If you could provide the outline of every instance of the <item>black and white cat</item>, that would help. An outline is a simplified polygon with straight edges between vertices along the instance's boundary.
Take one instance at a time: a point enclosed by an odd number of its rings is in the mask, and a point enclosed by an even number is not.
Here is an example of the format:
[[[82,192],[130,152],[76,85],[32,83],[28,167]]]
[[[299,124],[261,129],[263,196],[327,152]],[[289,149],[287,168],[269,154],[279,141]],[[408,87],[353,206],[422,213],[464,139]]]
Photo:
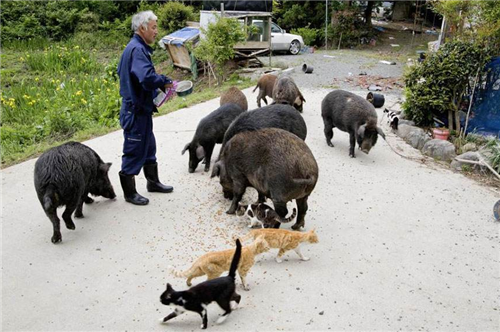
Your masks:
[[[208,321],[207,314],[207,306],[212,302],[216,301],[221,308],[225,311],[223,315],[217,319],[217,324],[224,322],[231,312],[239,304],[241,297],[235,290],[235,278],[236,272],[241,256],[241,242],[237,238],[235,253],[232,260],[228,276],[221,277],[205,281],[184,291],[175,291],[170,284],[167,283],[166,289],[160,297],[161,304],[175,307],[174,311],[160,321],[164,323],[187,311],[197,312],[201,316],[202,320],[201,328],[206,330]],[[236,303],[231,306],[232,301]]]
[[[398,128],[399,118],[396,112],[392,111],[391,111],[386,108],[386,109],[382,112],[387,113],[388,118],[388,122],[391,128],[395,130],[399,129]]]
[[[260,228],[279,228],[281,223],[287,223],[292,221],[296,217],[298,209],[294,208],[291,216],[287,218],[282,218],[277,214],[275,210],[268,205],[264,203],[259,203],[257,204],[251,204],[247,205],[239,204],[236,214],[239,216],[246,216],[251,219],[248,227],[252,228],[256,226],[260,226]]]

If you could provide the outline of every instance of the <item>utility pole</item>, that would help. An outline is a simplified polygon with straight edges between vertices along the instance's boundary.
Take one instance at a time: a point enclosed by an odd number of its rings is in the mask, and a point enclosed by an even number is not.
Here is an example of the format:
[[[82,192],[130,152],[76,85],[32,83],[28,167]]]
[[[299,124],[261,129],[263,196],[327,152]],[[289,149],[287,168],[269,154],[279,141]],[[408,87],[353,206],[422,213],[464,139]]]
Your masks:
[[[327,50],[327,38],[328,22],[328,0],[326,0],[326,4],[325,17],[325,50]]]

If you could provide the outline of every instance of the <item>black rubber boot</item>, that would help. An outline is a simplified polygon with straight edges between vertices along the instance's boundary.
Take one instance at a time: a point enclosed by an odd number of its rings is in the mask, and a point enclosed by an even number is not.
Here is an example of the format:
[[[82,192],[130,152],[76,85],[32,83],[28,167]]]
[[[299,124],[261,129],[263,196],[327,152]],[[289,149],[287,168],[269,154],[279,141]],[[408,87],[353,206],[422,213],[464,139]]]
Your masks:
[[[169,193],[173,191],[173,187],[172,186],[164,185],[159,181],[158,174],[158,164],[156,163],[154,164],[145,164],[143,167],[144,173],[147,180],[147,190],[150,192],[154,192]]]
[[[129,175],[119,172],[120,180],[126,201],[135,205],[147,205],[149,202],[149,200],[137,193],[136,189],[135,180],[135,175]]]

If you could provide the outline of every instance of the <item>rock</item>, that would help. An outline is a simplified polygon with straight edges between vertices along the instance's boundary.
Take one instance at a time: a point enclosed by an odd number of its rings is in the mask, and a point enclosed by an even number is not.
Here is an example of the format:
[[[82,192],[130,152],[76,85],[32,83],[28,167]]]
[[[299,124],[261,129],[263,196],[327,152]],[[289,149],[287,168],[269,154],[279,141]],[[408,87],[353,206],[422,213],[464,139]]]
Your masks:
[[[455,150],[455,146],[451,143],[447,141],[438,139],[432,139],[427,141],[424,145],[422,149],[422,153],[438,160],[445,161],[451,161],[456,155]]]
[[[488,167],[479,165],[466,163],[458,161],[455,158],[451,163],[450,167],[454,170],[459,171],[463,171],[465,167],[467,167],[471,170],[473,170],[479,172],[484,172],[488,169],[486,168]],[[480,152],[470,151],[457,156],[456,158],[459,159],[474,161],[479,161],[481,158]]]
[[[477,151],[478,149],[476,144],[474,143],[469,143],[465,144],[462,148],[462,152]]]
[[[403,124],[411,126],[415,126],[415,125],[414,121],[402,119],[400,117],[399,123],[398,121],[398,125],[402,125]]]
[[[401,124],[399,125],[398,126],[397,135],[402,138],[405,139],[408,135],[412,129],[413,128],[415,127],[404,124]]]
[[[412,127],[412,128],[408,134],[405,139],[411,146],[417,149],[421,150],[427,141],[431,140],[430,139],[424,130],[420,128],[416,127]]]
[[[418,127],[405,124],[398,125],[397,135],[401,137],[415,148],[420,149],[422,148],[424,144],[428,141],[429,137],[424,130]]]

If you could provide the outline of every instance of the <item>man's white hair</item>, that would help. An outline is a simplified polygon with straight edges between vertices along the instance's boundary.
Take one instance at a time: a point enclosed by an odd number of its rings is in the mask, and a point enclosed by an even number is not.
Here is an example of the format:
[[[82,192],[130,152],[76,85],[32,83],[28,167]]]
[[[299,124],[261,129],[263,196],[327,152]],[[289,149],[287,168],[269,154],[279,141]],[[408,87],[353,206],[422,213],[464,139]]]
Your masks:
[[[150,10],[146,11],[143,11],[138,13],[133,16],[132,21],[131,27],[134,32],[138,31],[139,27],[142,26],[147,30],[148,28],[148,23],[152,20],[157,20],[157,16]]]

